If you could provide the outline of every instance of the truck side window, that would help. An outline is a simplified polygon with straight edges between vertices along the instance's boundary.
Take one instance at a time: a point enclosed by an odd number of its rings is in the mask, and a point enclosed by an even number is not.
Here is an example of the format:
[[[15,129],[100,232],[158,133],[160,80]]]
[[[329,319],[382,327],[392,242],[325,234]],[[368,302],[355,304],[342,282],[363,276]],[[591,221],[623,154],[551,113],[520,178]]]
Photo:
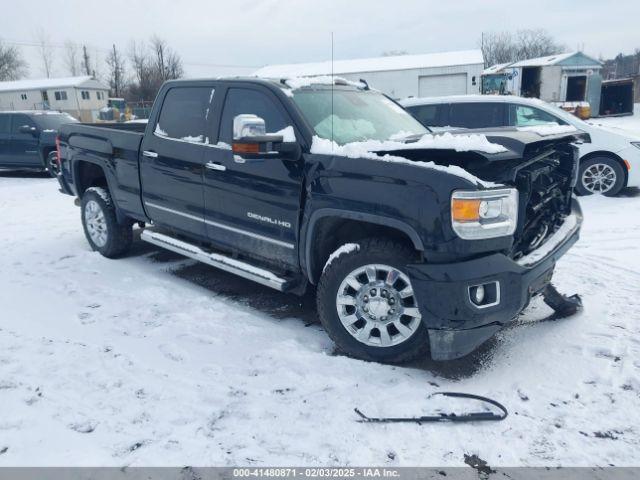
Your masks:
[[[550,114],[544,111],[534,107],[523,105],[511,104],[509,105],[510,117],[510,125],[518,127],[521,126],[529,126],[553,123],[556,123],[562,125],[567,125],[567,123],[561,119]]]
[[[494,102],[480,102],[476,103],[452,103],[450,106],[449,125],[454,127],[473,128],[480,128],[501,127],[506,126],[505,109],[505,104]]]
[[[1,114],[0,117],[0,134],[9,134],[11,130],[11,116],[7,114]]]
[[[267,133],[274,133],[285,128],[288,124],[284,116],[280,111],[272,99],[263,93],[252,89],[233,88],[228,91],[223,110],[220,129],[220,141],[227,143],[232,143],[233,120],[235,116],[242,114],[254,114],[264,119]]]
[[[13,114],[12,130],[12,134],[21,134],[19,130],[22,126],[36,127],[35,123],[27,115],[21,114]]]
[[[213,98],[213,91],[211,87],[174,87],[169,90],[164,99],[157,124],[154,129],[154,134],[158,136],[198,143],[208,143],[207,127],[210,104]]]

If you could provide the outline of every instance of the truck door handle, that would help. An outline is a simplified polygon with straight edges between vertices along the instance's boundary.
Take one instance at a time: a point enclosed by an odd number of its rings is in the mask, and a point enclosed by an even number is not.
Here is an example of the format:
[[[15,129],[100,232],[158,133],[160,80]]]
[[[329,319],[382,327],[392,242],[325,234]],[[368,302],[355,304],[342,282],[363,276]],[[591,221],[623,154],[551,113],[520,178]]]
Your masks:
[[[143,156],[153,158],[157,158],[158,156],[159,155],[155,152],[151,151],[144,150],[146,151],[143,151]]]
[[[205,166],[207,169],[219,171],[226,171],[226,166],[222,165],[219,163],[210,161],[205,164]]]

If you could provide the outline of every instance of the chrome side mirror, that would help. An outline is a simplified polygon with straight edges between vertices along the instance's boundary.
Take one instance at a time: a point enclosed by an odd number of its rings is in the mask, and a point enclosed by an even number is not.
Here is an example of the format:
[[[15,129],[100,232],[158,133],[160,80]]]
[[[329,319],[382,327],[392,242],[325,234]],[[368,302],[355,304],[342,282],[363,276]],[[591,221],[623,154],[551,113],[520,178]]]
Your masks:
[[[253,114],[241,114],[234,117],[233,124],[233,140],[248,139],[252,137],[264,137],[266,134],[265,120]]]
[[[20,133],[25,134],[30,134],[36,136],[34,135],[38,132],[37,131],[36,127],[31,126],[27,125],[23,125],[18,128]]]

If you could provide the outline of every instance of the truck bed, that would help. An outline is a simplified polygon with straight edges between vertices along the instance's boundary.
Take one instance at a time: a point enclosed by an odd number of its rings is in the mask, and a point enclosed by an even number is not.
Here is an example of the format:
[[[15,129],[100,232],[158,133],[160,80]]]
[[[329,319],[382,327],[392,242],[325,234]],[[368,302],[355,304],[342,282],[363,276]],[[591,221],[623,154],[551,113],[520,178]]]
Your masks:
[[[68,146],[62,157],[61,169],[65,179],[74,190],[78,187],[72,183],[76,177],[70,170],[78,160],[99,164],[105,166],[108,183],[112,194],[120,210],[132,218],[144,218],[145,214],[142,204],[139,171],[139,152],[144,134],[145,124],[105,124],[71,124],[63,125],[59,133],[60,137]],[[102,158],[96,163],[96,154],[109,159],[105,163]]]

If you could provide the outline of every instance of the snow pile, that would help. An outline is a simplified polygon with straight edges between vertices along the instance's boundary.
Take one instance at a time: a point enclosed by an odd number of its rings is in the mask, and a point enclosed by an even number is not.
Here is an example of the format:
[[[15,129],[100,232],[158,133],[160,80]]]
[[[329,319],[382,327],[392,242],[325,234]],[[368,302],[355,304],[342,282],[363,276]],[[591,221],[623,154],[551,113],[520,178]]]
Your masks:
[[[288,126],[276,132],[272,133],[267,133],[267,135],[282,136],[283,138],[283,142],[296,142],[296,138],[293,126]]]
[[[321,76],[311,77],[290,77],[285,79],[286,85],[290,88],[282,88],[283,92],[289,96],[293,96],[293,90],[299,89],[315,85],[334,85],[336,82],[361,88],[364,87],[364,83],[350,81],[340,77],[326,75]]]
[[[197,136],[187,136],[181,137],[181,140],[188,142],[195,143],[205,143],[204,135],[199,135]],[[207,143],[208,143],[208,139],[207,137],[206,142]]]
[[[536,125],[517,127],[517,130],[525,132],[531,132],[536,133],[541,136],[559,135],[566,133],[576,133],[578,130],[571,125],[560,125],[556,123],[550,123],[546,124]]]
[[[323,268],[323,272],[330,266],[333,261],[343,254],[347,254],[356,251],[360,250],[360,245],[356,243],[348,243],[341,246],[332,253],[329,257]]]
[[[449,132],[439,135],[426,134],[417,141],[408,143],[392,140],[385,141],[371,140],[348,143],[344,145],[339,145],[331,140],[314,136],[310,151],[315,154],[336,155],[351,158],[365,158],[407,164],[442,171],[468,180],[486,187],[495,186],[492,182],[483,181],[462,168],[454,165],[444,166],[431,162],[416,161],[388,154],[380,155],[373,152],[391,152],[399,150],[424,149],[449,149],[457,151],[478,151],[488,153],[497,153],[507,151],[506,147],[489,142],[485,136],[477,134],[467,135],[453,135]]]
[[[330,140],[314,136],[311,152],[322,154],[338,154],[353,158],[361,156],[368,152],[391,151],[421,149],[448,149],[460,152],[473,151],[491,154],[506,152],[506,148],[499,144],[491,143],[483,134],[456,135],[446,132],[438,135],[425,134],[418,141],[407,143],[396,140],[381,141],[377,140],[370,140],[348,143],[340,146]]]
[[[577,225],[577,217],[572,214],[567,217],[562,224],[541,246],[525,256],[519,259],[517,263],[524,266],[532,265],[545,257],[566,239],[575,229]]]

